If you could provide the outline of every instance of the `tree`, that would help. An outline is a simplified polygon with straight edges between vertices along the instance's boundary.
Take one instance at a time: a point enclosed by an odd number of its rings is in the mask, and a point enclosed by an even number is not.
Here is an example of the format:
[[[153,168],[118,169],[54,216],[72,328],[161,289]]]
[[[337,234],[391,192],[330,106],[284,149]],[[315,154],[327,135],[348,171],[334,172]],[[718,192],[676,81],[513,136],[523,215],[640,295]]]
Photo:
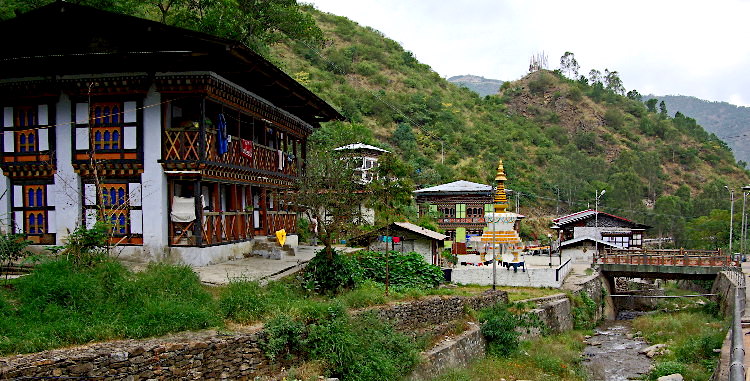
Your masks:
[[[578,71],[580,67],[572,52],[566,51],[560,60],[560,66],[561,70],[568,73],[568,77],[573,79],[578,76]]]
[[[336,254],[332,247],[337,238],[353,233],[362,225],[363,219],[360,206],[365,199],[365,194],[362,190],[360,185],[355,182],[353,169],[347,165],[347,161],[328,150],[312,150],[308,155],[305,173],[296,181],[296,192],[291,196],[296,205],[303,210],[308,219],[317,223],[318,236],[325,247],[323,252],[331,262]]]
[[[592,86],[598,83],[602,83],[602,76],[600,71],[595,69],[591,69],[589,73],[589,82]]]
[[[656,106],[658,102],[658,100],[654,98],[652,98],[648,100],[647,99],[646,104],[647,108],[649,112],[656,113]]]
[[[630,99],[636,100],[640,102],[641,100],[642,102],[642,96],[637,90],[633,89],[633,90],[628,91],[626,96]]]
[[[302,10],[296,0],[73,0],[71,2],[117,13],[133,15],[222,37],[240,41],[260,54],[267,55],[270,46],[288,39],[301,41],[315,45],[322,44],[323,34],[312,16]],[[8,0],[0,3],[0,19],[12,18],[16,14],[25,12],[50,3],[55,0]]]
[[[617,71],[610,71],[607,69],[605,69],[605,75],[604,79],[606,88],[620,95],[624,94],[625,90],[621,80]]]
[[[665,102],[662,100],[659,104],[659,110],[660,116],[664,117],[666,118],[668,114],[667,108]]]

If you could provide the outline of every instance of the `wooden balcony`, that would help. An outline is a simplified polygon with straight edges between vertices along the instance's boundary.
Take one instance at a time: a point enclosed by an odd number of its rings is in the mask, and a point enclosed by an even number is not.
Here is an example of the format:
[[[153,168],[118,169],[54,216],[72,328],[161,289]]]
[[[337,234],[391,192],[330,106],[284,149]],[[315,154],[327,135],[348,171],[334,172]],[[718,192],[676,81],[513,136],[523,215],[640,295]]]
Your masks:
[[[253,212],[245,212],[235,211],[233,212],[203,212],[202,220],[202,244],[198,243],[194,222],[186,223],[185,224],[170,222],[170,246],[211,246],[252,240],[254,231]],[[296,213],[288,212],[279,212],[269,211],[260,216],[264,219],[265,231],[269,234],[278,230],[284,229],[289,233],[296,232],[297,217]]]
[[[268,172],[274,172],[290,176],[297,176],[299,172],[299,159],[274,149],[258,144],[253,144],[251,157],[242,154],[241,140],[233,137],[229,142],[227,152],[221,155],[218,153],[216,140],[217,134],[216,130],[207,130],[202,141],[200,128],[171,128],[166,130],[164,134],[165,150],[163,154],[163,163],[168,164],[181,164],[187,169],[193,168],[197,169],[206,165],[224,165]]]

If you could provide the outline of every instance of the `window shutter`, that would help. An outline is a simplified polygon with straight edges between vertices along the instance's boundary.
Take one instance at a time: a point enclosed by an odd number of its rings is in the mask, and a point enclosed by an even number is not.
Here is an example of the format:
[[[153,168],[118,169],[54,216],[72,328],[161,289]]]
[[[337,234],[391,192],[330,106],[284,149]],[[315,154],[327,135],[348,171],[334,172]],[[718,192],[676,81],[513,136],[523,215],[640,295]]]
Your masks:
[[[14,185],[13,188],[13,206],[16,207],[23,207],[24,205],[23,201],[24,197],[23,187],[19,185]]]
[[[124,123],[133,123],[137,121],[137,117],[136,110],[137,103],[135,101],[131,101],[129,102],[124,102]]]
[[[428,205],[428,209],[430,213],[436,213],[437,211],[437,205]]]
[[[85,150],[89,149],[89,131],[88,127],[76,127],[75,130],[75,150]]]
[[[137,128],[134,126],[127,126],[123,128],[123,149],[137,149]]]
[[[142,206],[142,198],[141,183],[128,183],[128,192],[129,202],[130,206]]]
[[[24,229],[24,215],[23,211],[16,211],[14,214],[15,218],[14,225],[14,232],[18,234],[23,233]]]
[[[134,234],[143,234],[143,227],[142,210],[137,210],[133,209],[135,210],[130,210],[130,232]]]
[[[46,186],[46,205],[49,206],[55,206],[55,201],[56,193],[55,189],[57,188],[57,184],[50,184]]]
[[[4,107],[3,120],[3,127],[13,127],[14,123],[13,116],[13,108],[11,107]]]
[[[464,204],[456,204],[456,218],[465,218],[466,216],[466,205]]]
[[[97,203],[97,198],[96,185],[94,184],[84,184],[84,204],[90,206],[96,205]]]
[[[14,132],[10,131],[5,131],[4,134],[4,151],[7,152],[14,152],[15,146],[15,137]]]
[[[466,240],[466,228],[460,227],[458,228],[456,228],[456,242],[465,242]]]
[[[76,103],[76,108],[74,124],[88,124],[89,118],[89,108],[88,103]]]
[[[37,131],[38,147],[39,151],[48,151],[49,149],[49,130],[46,128],[39,128]]]
[[[49,124],[48,119],[48,106],[45,104],[38,106],[38,112],[37,117],[38,125],[40,126],[44,126]]]
[[[87,209],[85,212],[85,217],[86,227],[89,229],[93,228],[93,227],[97,220],[97,210],[93,209]]]
[[[56,233],[56,226],[55,211],[50,209],[47,213],[47,225],[48,233]]]
[[[485,214],[490,213],[494,213],[494,204],[485,204],[484,207],[484,212]]]

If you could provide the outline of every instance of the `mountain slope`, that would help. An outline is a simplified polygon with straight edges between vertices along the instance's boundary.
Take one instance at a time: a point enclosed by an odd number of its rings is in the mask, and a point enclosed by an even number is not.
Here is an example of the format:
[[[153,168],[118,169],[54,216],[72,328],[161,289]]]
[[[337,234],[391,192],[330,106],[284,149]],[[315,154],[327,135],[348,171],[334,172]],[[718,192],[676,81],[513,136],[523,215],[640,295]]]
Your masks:
[[[648,112],[643,104],[605,89],[601,83],[590,85],[576,82],[549,71],[535,72],[518,81],[503,83],[499,94],[483,98],[471,91],[448,82],[396,43],[372,28],[364,28],[347,19],[308,8],[325,34],[327,41],[322,50],[302,44],[278,45],[274,50],[277,61],[285,70],[341,111],[352,123],[331,123],[314,135],[314,141],[320,149],[359,141],[380,146],[398,154],[411,166],[418,187],[461,179],[489,184],[493,181],[498,158],[503,158],[509,180],[506,186],[519,192],[522,204],[532,215],[553,210],[558,213],[578,210],[592,204],[595,190],[608,189],[601,205],[612,212],[657,224],[655,211],[660,210],[660,200],[671,197],[696,207],[684,208],[687,216],[707,214],[714,207],[725,207],[727,197],[723,185],[744,186],[750,179],[746,171],[739,167],[725,144],[683,115],[673,118]]]
[[[494,79],[490,79],[479,76],[471,75],[462,75],[460,76],[454,76],[447,79],[450,82],[467,88],[477,93],[483,97],[489,95],[496,95],[498,92],[503,81]]]
[[[713,133],[726,142],[733,151],[737,159],[746,162],[750,162],[750,131],[748,127],[750,123],[750,107],[737,106],[724,102],[716,102],[708,101],[689,96],[672,95],[664,96],[651,96],[644,96],[644,100],[653,98],[664,101],[670,114],[679,112],[694,119],[708,131]]]

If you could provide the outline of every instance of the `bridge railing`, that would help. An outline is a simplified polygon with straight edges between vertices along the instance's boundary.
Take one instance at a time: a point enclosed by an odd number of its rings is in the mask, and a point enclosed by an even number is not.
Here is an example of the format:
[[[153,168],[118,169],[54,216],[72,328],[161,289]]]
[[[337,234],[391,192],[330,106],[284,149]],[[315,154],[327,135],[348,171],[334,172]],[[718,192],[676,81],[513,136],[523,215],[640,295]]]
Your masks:
[[[636,250],[614,249],[607,249],[599,252],[595,257],[595,263],[600,264],[620,264],[643,265],[691,266],[716,267],[739,267],[740,263],[732,258],[729,254],[725,254],[720,250],[695,250],[673,249],[644,249]]]

